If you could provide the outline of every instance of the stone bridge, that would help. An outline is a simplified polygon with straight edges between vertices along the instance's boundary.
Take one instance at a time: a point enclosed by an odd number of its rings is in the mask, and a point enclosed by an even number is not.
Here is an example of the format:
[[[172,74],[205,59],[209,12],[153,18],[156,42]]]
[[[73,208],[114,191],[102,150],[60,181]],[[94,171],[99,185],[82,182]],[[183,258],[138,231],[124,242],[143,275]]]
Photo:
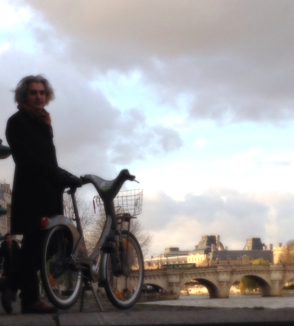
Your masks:
[[[164,288],[167,292],[179,293],[183,285],[191,280],[196,280],[207,288],[209,293],[210,298],[228,298],[230,289],[233,284],[244,276],[254,279],[259,285],[262,296],[281,296],[283,287],[285,283],[294,278],[294,265],[277,265],[272,264],[268,265],[251,265],[229,266],[216,266],[203,268],[179,269],[168,269],[146,270],[145,271],[144,285],[152,285],[156,288]]]

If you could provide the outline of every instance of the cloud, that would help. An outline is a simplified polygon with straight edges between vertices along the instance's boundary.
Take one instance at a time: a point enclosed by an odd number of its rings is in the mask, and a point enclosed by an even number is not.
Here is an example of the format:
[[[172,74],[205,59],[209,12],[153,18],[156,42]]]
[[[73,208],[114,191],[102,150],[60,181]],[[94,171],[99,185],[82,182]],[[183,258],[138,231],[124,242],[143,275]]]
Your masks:
[[[204,191],[201,195],[188,194],[184,200],[180,201],[175,200],[163,193],[158,194],[155,198],[144,198],[143,214],[139,218],[143,224],[143,228],[153,235],[153,245],[150,251],[152,254],[163,252],[165,247],[178,246],[182,250],[193,250],[194,246],[200,241],[202,235],[220,235],[223,245],[232,250],[242,249],[247,238],[254,237],[260,237],[262,241],[267,244],[271,243],[276,246],[279,242],[285,242],[293,238],[292,218],[294,213],[294,194],[289,192],[275,191],[262,191],[242,192],[228,188],[211,188]]]
[[[184,217],[197,220],[203,226],[207,227],[219,220],[227,219],[229,223],[238,217],[238,222],[248,220],[254,219],[254,214],[259,214],[263,217],[267,210],[267,208],[249,195],[245,193],[241,193],[236,190],[221,188],[211,188],[198,195],[191,193],[182,200],[176,200],[163,193],[157,194],[156,199],[144,199],[144,214],[149,215],[148,228],[151,229],[156,228],[164,225],[168,225],[174,218]],[[160,221],[156,219],[152,224],[152,216],[161,216]]]
[[[293,51],[292,32],[294,25],[292,14],[294,3],[289,0],[246,1],[237,3],[233,0],[205,1],[152,0],[148,1],[88,0],[86,4],[80,1],[20,0],[0,8],[11,18],[0,21],[6,24],[1,30],[0,83],[0,100],[1,104],[0,137],[5,141],[5,127],[8,117],[16,111],[11,91],[24,75],[43,73],[51,81],[56,93],[56,99],[48,108],[52,117],[59,164],[75,174],[94,173],[109,179],[116,176],[117,170],[126,165],[141,172],[146,195],[142,220],[145,228],[154,234],[154,251],[161,252],[165,249],[155,246],[178,246],[182,249],[192,249],[204,234],[220,234],[223,243],[233,249],[243,248],[246,238],[254,236],[261,237],[263,242],[277,243],[292,237],[293,196],[290,192],[294,174],[293,153],[285,147],[278,149],[277,140],[271,150],[267,150],[251,136],[246,138],[246,122],[254,122],[256,139],[264,136],[261,124],[285,125],[293,119]],[[211,128],[197,120],[210,120],[219,125],[233,123],[237,126],[224,136],[224,128]],[[1,162],[1,171],[9,183],[12,179],[13,167],[12,159]],[[206,145],[206,138],[209,143],[207,155],[194,147]],[[282,192],[270,192],[269,189],[284,189]],[[278,134],[277,127],[273,137]],[[196,146],[190,145],[196,140]]]
[[[10,48],[10,43],[6,42],[7,43],[3,43],[0,47],[0,55],[6,51]]]
[[[285,153],[281,153],[265,156],[263,158],[263,163],[267,165],[282,166],[293,166],[294,164],[294,152],[283,152]]]
[[[195,143],[197,147],[201,148],[206,146],[207,142],[207,140],[205,138],[201,137],[200,137],[196,139]]]
[[[28,22],[32,17],[32,13],[28,8],[21,6],[19,8],[16,6],[14,7],[10,5],[8,0],[2,0],[0,4],[0,25],[2,29],[2,30],[8,27],[12,27],[12,28],[19,24]]]
[[[52,25],[60,39],[66,44],[66,56],[78,64],[79,69],[93,78],[98,74],[106,74],[110,70],[117,71],[124,75],[136,70],[142,74],[144,82],[153,91],[163,104],[173,106],[176,110],[178,98],[184,94],[189,95],[191,100],[187,108],[190,119],[207,119],[224,123],[236,123],[242,121],[281,123],[294,118],[293,77],[292,53],[293,49],[292,34],[294,23],[290,13],[294,6],[291,0],[283,0],[278,3],[272,0],[260,1],[251,0],[239,3],[230,0],[212,1],[176,1],[172,0],[154,1],[134,1],[123,2],[115,0],[99,1],[88,1],[87,7],[81,2],[76,2],[73,6],[71,1],[46,1],[26,0],[28,4],[41,13],[48,23]],[[47,42],[45,38],[39,42]]]
[[[285,168],[293,169],[294,163],[294,152],[286,152],[278,153],[270,155],[264,155],[262,148],[254,147],[245,152],[238,153],[234,155],[231,159],[224,161],[220,162],[219,164],[230,168],[236,171],[243,172],[250,172],[256,173],[260,175],[269,171],[269,169],[274,170],[279,169],[281,172],[286,171]]]
[[[82,3],[76,2],[73,6],[71,0],[66,0],[61,3],[56,0],[40,2],[36,0],[25,1],[42,12],[44,16],[60,30],[78,41],[83,38],[87,41],[97,39],[97,43],[92,47],[98,51],[113,44],[113,48],[118,47],[123,51],[128,51],[136,49],[138,53],[156,57],[185,57],[187,53],[205,53],[213,50],[230,49],[249,52],[263,49],[280,51],[269,41],[273,39],[283,46],[285,40],[291,41],[291,34],[284,26],[290,27],[293,23],[290,11],[294,4],[290,1],[283,1],[277,5],[275,1],[261,1],[257,3],[253,0],[238,4],[231,0],[213,1],[209,0],[196,2],[187,0],[179,2],[175,0],[164,0],[159,3],[155,0],[138,2],[133,0],[126,3],[115,0],[99,1],[89,1],[87,7]],[[130,63],[132,58],[126,58]],[[280,37],[285,31],[282,40]],[[283,25],[278,24],[283,20]]]
[[[108,171],[106,166],[113,167],[119,165],[125,165],[145,158],[149,155],[161,157],[179,149],[184,145],[179,132],[170,127],[150,124],[146,119],[145,114],[136,109],[122,111],[111,105],[99,88],[93,88],[86,76],[72,66],[70,62],[64,62],[62,58],[56,57],[55,61],[51,60],[51,55],[41,48],[33,55],[17,51],[13,46],[1,55],[5,64],[2,68],[3,75],[10,77],[0,81],[2,88],[0,98],[3,108],[0,126],[3,131],[1,138],[5,139],[4,134],[6,122],[9,116],[13,114],[16,110],[11,90],[15,88],[21,77],[31,74],[43,73],[52,84],[56,94],[56,100],[51,103],[48,108],[52,118],[58,156],[60,165],[80,174],[85,173],[92,173],[98,170],[103,173]],[[11,73],[11,66],[15,67]]]

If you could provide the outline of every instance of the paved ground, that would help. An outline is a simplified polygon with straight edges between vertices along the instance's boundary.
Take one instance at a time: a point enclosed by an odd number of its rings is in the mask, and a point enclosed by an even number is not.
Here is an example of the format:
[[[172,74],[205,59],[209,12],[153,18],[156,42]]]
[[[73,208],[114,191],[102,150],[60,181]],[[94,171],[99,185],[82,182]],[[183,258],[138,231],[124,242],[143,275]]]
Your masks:
[[[35,326],[74,326],[113,325],[196,325],[240,325],[294,325],[294,309],[289,308],[277,309],[248,309],[216,308],[181,307],[173,306],[164,306],[137,304],[129,310],[118,310],[109,303],[102,303],[104,311],[100,312],[94,302],[88,300],[84,305],[84,312],[79,312],[79,303],[67,311],[60,311],[56,314],[52,315],[22,315],[20,312],[20,306],[19,301],[13,304],[14,311],[11,315],[7,315],[0,307],[0,325],[10,326],[14,325]]]

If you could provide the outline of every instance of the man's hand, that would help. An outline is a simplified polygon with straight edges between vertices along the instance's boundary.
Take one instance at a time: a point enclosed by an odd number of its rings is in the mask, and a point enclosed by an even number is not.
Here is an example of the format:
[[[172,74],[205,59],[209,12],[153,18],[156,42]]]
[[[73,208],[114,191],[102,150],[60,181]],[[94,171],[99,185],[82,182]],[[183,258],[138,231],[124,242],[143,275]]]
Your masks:
[[[60,170],[56,175],[55,182],[56,185],[66,188],[71,187],[80,187],[82,186],[82,182],[80,178],[76,176],[75,176],[68,172],[64,170]]]
[[[73,175],[71,177],[70,175],[68,182],[69,180],[69,184],[66,186],[71,187],[82,187],[82,182],[80,178]]]

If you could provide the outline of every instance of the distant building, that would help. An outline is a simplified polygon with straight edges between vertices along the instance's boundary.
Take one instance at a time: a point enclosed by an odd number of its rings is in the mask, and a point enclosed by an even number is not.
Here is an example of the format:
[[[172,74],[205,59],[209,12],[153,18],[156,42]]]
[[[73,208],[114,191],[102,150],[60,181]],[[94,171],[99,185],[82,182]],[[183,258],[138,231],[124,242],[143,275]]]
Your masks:
[[[280,242],[278,246],[273,248],[273,258],[274,264],[294,264],[294,250],[293,245],[288,245],[282,246],[282,242],[281,244]]]
[[[215,251],[220,251],[218,252],[225,250],[224,246],[223,245],[220,241],[220,236],[218,235],[213,235],[207,236],[209,235],[204,235],[198,244],[199,245],[196,245],[194,250],[190,251],[187,258],[187,262],[190,263],[202,264],[202,263],[207,261],[212,250]]]
[[[220,264],[229,264],[234,265],[249,264],[252,260],[259,259],[273,262],[273,256],[272,245],[269,246],[271,250],[267,250],[267,247],[262,243],[260,238],[251,238],[247,239],[243,250],[230,250],[221,243],[219,235],[204,235],[192,251],[181,251],[178,247],[166,248],[164,253],[150,259],[145,259],[145,268],[147,269],[162,268],[163,265],[168,264],[194,263],[198,266],[208,266]]]
[[[178,247],[169,247],[171,248],[166,248],[164,253],[159,255],[160,256],[153,257],[153,256],[149,259],[145,259],[145,268],[147,269],[151,269],[162,268],[163,265],[172,263],[174,264],[187,263],[187,258],[189,251],[180,251]]]
[[[248,238],[246,241],[245,245],[243,249],[244,250],[264,250],[264,243],[263,245],[260,238]]]
[[[0,182],[0,204],[3,208],[7,210],[7,214],[3,215],[0,216],[0,235],[3,235],[10,231],[10,226],[11,206],[11,192],[10,185],[3,182]]]
[[[198,244],[195,249],[188,254],[187,263],[195,263],[199,266],[204,265],[202,266],[221,264],[230,264],[234,265],[247,264],[251,261],[259,258],[268,261],[273,262],[273,254],[271,250],[267,250],[267,247],[262,243],[260,238],[249,238],[247,239],[243,250],[230,250],[221,243],[219,235],[213,235],[209,236],[205,235]]]
[[[225,251],[214,251],[209,254],[207,258],[209,262],[209,265],[225,264],[238,265],[244,264],[248,264],[253,260],[261,259],[260,260],[260,262],[264,261],[273,262],[273,252],[270,250],[229,250]]]

